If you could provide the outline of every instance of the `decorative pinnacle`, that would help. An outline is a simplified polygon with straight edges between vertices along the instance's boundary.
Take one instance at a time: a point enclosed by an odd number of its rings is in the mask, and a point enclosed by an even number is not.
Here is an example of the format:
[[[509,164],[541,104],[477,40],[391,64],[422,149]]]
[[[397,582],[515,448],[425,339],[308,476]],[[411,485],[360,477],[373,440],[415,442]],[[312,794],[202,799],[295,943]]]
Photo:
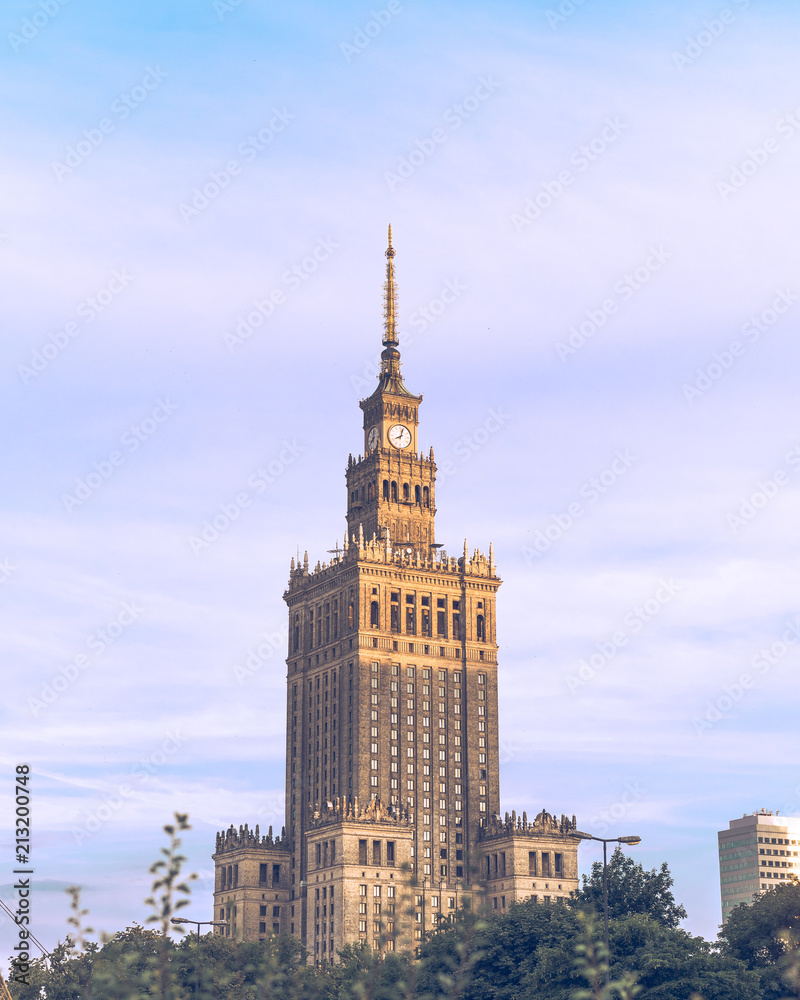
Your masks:
[[[388,233],[388,247],[385,253],[387,259],[386,270],[386,280],[384,286],[384,334],[383,343],[385,347],[393,347],[397,346],[396,326],[397,304],[397,290],[395,282],[393,259],[395,255],[395,251],[392,245],[392,228],[389,224]]]

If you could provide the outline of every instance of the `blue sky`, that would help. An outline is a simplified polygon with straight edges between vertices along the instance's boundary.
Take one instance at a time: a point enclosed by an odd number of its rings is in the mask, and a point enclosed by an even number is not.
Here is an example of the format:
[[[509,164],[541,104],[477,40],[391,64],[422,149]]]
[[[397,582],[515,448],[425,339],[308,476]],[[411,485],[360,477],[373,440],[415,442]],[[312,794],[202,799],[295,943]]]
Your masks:
[[[297,547],[316,562],[343,536],[346,456],[361,446],[359,399],[371,392],[378,353],[386,223],[394,224],[406,384],[423,395],[421,440],[439,461],[437,536],[452,550],[494,542],[498,570],[503,808],[575,813],[584,830],[643,836],[635,856],[650,867],[668,861],[692,931],[714,937],[720,917],[715,831],[760,806],[799,814],[797,650],[781,638],[798,615],[797,327],[800,308],[797,237],[800,94],[796,81],[797,14],[776,3],[580,4],[558,21],[556,3],[362,5],[165,2],[126,5],[38,0],[3,7],[1,274],[4,311],[1,368],[5,448],[0,596],[4,633],[3,767],[29,761],[35,771],[35,932],[50,946],[65,933],[66,885],[80,883],[95,926],[111,932],[145,916],[146,871],[174,809],[190,812],[189,863],[200,873],[192,913],[209,917],[213,834],[231,822],[282,823],[283,737],[282,591]],[[205,549],[190,540],[244,492],[237,518]],[[41,692],[64,672],[75,675],[49,705]],[[243,678],[236,670],[261,645],[260,667]],[[597,855],[581,847],[584,871]]]

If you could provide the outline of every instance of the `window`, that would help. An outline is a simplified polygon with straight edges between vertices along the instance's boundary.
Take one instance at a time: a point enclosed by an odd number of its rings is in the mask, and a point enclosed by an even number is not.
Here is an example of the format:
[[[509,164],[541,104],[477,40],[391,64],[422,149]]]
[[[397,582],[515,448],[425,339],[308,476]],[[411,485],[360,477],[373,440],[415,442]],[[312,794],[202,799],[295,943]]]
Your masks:
[[[550,862],[550,856],[549,852],[542,852],[542,871],[541,873],[543,877],[548,877],[551,875]]]
[[[359,864],[366,865],[367,863],[367,840],[362,838],[359,842]]]
[[[406,594],[405,600],[406,606],[406,620],[405,625],[407,634],[412,635],[416,635],[416,600],[414,594]]]
[[[388,841],[386,847],[386,865],[394,865],[395,859],[395,842],[391,841]]]
[[[560,853],[554,853],[554,874],[559,877],[563,875],[563,855]]]
[[[267,879],[268,865],[266,864],[259,864],[259,883],[266,883]],[[223,867],[223,874],[225,869]]]
[[[477,641],[486,641],[486,634],[485,619],[483,615],[479,614],[477,617],[476,626]]]
[[[535,876],[537,875],[537,855],[535,851],[529,851],[529,874]]]
[[[380,867],[381,865],[381,841],[377,840],[374,840],[372,846],[372,865]]]
[[[377,601],[371,601],[370,622],[372,628],[379,628],[380,626],[379,605]]]
[[[438,599],[437,616],[437,635],[440,637],[447,638],[446,617],[445,603],[444,599]]]

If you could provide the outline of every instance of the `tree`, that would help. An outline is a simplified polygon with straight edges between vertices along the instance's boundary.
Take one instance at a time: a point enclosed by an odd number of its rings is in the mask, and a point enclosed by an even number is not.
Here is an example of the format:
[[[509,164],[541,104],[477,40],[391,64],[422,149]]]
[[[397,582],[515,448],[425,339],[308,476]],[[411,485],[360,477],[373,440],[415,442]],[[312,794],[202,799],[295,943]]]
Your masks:
[[[672,928],[646,914],[636,914],[610,923],[610,945],[612,956],[612,970],[618,977],[627,972],[634,974],[642,990],[641,996],[650,1000],[684,1000],[695,996],[710,1000],[762,1000],[761,986],[758,975],[748,970],[744,964],[734,957],[721,954],[714,945],[679,928]]]
[[[613,918],[624,918],[633,914],[645,914],[667,927],[676,928],[687,915],[684,907],[676,903],[671,888],[674,882],[666,862],[659,869],[645,870],[642,865],[616,847],[607,866],[609,916]],[[591,873],[583,876],[581,888],[573,895],[572,904],[581,909],[588,909],[598,913],[603,913],[603,863],[598,861],[592,864]]]
[[[574,968],[574,944],[579,930],[575,913],[563,905],[536,903],[531,899],[512,905],[505,914],[487,920],[467,912],[431,936],[421,950],[418,991],[422,995],[449,996],[451,987],[460,977],[461,984],[458,996],[464,1000],[514,1000],[529,996],[560,1000],[569,1000],[571,990],[582,982]]]
[[[720,947],[724,953],[739,959],[749,968],[759,971],[764,998],[785,997],[787,984],[794,986],[796,995],[800,995],[798,969],[800,965],[800,884],[792,881],[777,885],[756,897],[751,905],[741,904],[733,909],[719,935]]]

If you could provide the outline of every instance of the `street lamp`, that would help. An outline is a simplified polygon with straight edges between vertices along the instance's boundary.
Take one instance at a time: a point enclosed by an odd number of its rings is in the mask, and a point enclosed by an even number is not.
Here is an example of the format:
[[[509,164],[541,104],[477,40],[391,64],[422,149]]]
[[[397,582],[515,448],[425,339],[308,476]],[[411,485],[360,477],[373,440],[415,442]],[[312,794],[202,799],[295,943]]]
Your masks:
[[[611,842],[621,844],[636,845],[641,842],[641,838],[635,835],[612,838],[603,838],[579,831],[573,831],[572,835],[582,840],[595,840],[603,843],[603,893],[604,915],[604,938],[606,954],[606,973],[605,977],[606,985],[609,983],[610,967],[608,897],[607,868],[607,844]]]
[[[200,935],[199,927],[203,925],[218,926],[228,926],[228,921],[224,920],[198,921],[185,918],[178,918],[174,917],[170,919],[172,924],[182,924],[186,923],[196,925],[197,931],[197,940],[199,945]]]

